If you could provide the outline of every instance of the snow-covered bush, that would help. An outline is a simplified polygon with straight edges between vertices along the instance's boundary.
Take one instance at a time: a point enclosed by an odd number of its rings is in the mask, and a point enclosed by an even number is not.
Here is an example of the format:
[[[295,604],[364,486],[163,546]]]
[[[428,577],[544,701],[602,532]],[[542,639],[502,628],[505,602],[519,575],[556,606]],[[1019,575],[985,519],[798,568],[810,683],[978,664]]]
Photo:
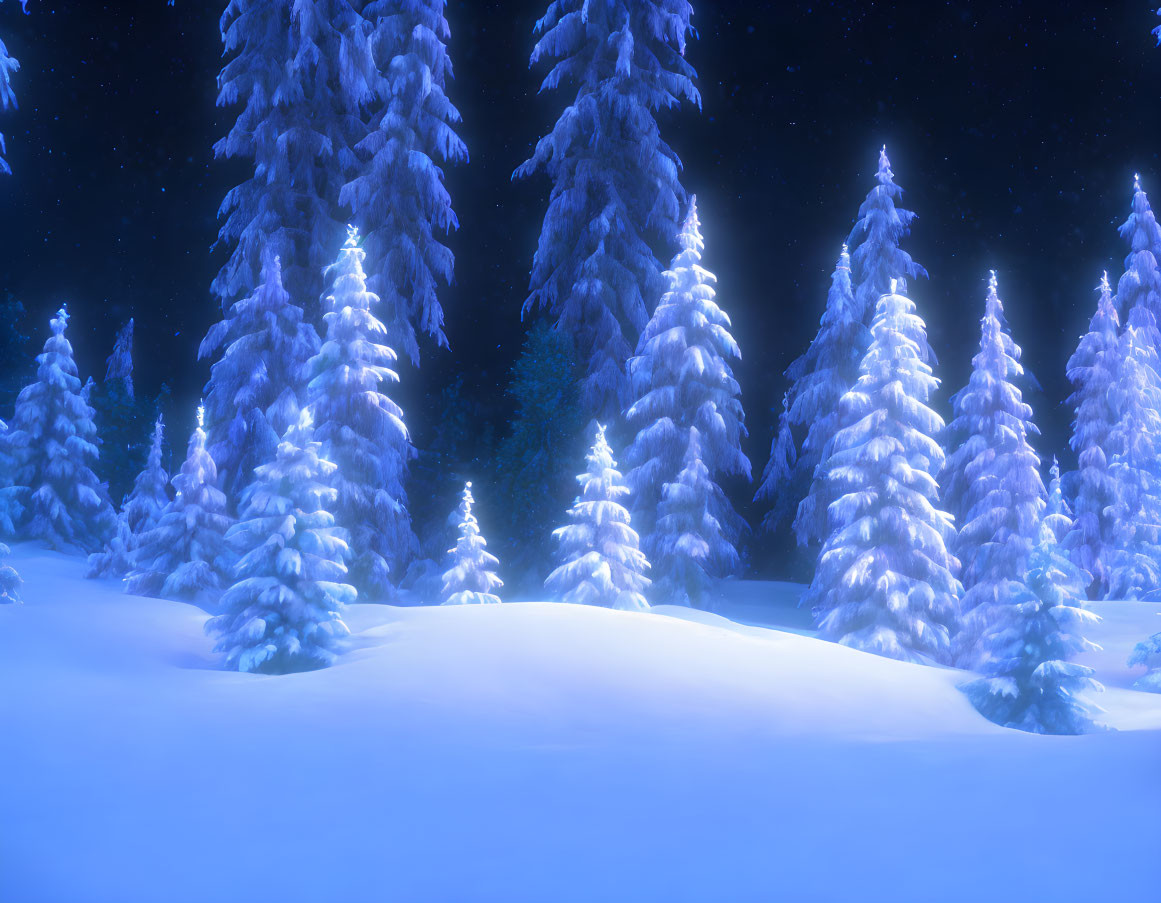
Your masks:
[[[11,553],[7,545],[0,543],[0,604],[17,604],[21,603],[20,589],[23,582],[17,571],[3,560]]]
[[[607,441],[604,426],[598,425],[595,443],[587,457],[587,471],[577,476],[581,493],[568,513],[571,523],[555,530],[552,535],[560,542],[561,565],[550,574],[544,585],[561,601],[630,610],[648,609],[644,593],[650,582],[645,573],[650,565],[639,548],[639,537],[631,527],[630,514],[621,501],[631,493],[623,480]]]

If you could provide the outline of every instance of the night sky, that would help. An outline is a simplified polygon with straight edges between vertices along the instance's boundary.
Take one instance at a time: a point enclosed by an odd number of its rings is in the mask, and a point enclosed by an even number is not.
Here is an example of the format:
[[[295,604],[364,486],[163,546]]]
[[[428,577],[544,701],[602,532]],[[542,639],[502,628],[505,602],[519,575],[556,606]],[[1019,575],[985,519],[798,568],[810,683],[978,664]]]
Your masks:
[[[697,34],[686,55],[698,72],[704,108],[663,115],[662,130],[685,162],[684,184],[698,195],[707,245],[705,264],[719,276],[719,300],[733,319],[745,359],[739,374],[752,433],[747,451],[759,474],[768,452],[773,407],[785,388],[780,372],[813,336],[839,246],[873,180],[878,147],[885,142],[907,206],[920,214],[906,247],[932,278],[910,286],[941,360],[941,412],[964,379],[978,336],[987,270],[996,268],[1012,331],[1045,392],[1030,397],[1043,431],[1041,454],[1064,453],[1068,423],[1064,366],[1095,305],[1094,288],[1104,267],[1116,281],[1125,252],[1115,228],[1127,216],[1134,170],[1161,200],[1161,53],[1151,36],[1156,2],[870,3],[695,1]],[[27,17],[15,2],[0,3],[0,34],[23,66],[15,81],[21,109],[1,117],[14,176],[0,178],[0,292],[10,292],[27,306],[33,343],[39,350],[51,311],[68,300],[82,374],[101,376],[117,325],[136,316],[138,386],[151,394],[164,379],[191,408],[209,371],[196,357],[196,346],[218,312],[207,287],[225,255],[211,250],[223,193],[245,175],[244,165],[214,162],[211,147],[235,114],[215,108],[220,4],[200,0],[55,3],[31,0]],[[519,313],[549,185],[543,180],[512,184],[508,178],[569,97],[536,94],[540,73],[527,69],[534,22],[546,0],[453,0],[448,8],[457,78],[449,92],[461,111],[472,162],[448,174],[461,229],[449,241],[457,257],[456,283],[443,298],[452,353],[427,348],[420,372],[405,368],[399,397],[422,447],[424,397],[462,371],[485,419],[508,416],[501,392],[523,336]]]

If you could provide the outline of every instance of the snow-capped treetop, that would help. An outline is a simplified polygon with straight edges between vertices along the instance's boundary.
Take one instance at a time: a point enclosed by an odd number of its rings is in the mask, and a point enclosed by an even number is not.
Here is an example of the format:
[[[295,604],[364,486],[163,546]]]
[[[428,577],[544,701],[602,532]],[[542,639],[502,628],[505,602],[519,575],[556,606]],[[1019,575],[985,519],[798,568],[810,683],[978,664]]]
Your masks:
[[[443,165],[467,162],[467,147],[454,130],[461,116],[445,93],[452,74],[452,64],[445,45],[451,33],[444,12],[447,0],[372,0],[361,13],[371,24],[367,39],[379,77],[371,81],[373,114],[365,135],[356,146],[361,162],[355,177],[342,186],[340,201],[365,228],[364,248],[368,255],[369,287],[382,298],[382,316],[396,349],[419,364],[418,330],[428,334],[440,347],[448,347],[437,289],[452,281],[454,257],[439,237],[459,227],[444,180]]]
[[[1141,186],[1139,175],[1135,175],[1131,213],[1119,229],[1120,235],[1130,244],[1130,251],[1125,260],[1125,270],[1117,285],[1117,303],[1122,316],[1126,317],[1134,306],[1141,304],[1153,315],[1155,323],[1161,320],[1161,231],[1144,190]]]
[[[117,333],[113,350],[108,359],[105,380],[106,384],[117,381],[122,384],[125,394],[131,401],[134,397],[133,368],[133,353],[134,319],[130,318]]]
[[[500,603],[501,599],[494,592],[504,585],[493,569],[499,565],[498,559],[486,550],[487,542],[480,533],[478,523],[472,512],[473,499],[470,480],[465,486],[458,511],[459,529],[460,534],[455,547],[449,551],[452,565],[443,575],[442,605]]]
[[[401,408],[384,393],[384,385],[399,381],[393,368],[397,354],[385,344],[387,331],[372,311],[379,297],[367,288],[358,228],[349,227],[347,240],[333,268],[333,290],[325,316],[327,335],[318,353],[308,364],[310,379],[308,390],[317,439],[323,443],[324,457],[338,466],[332,478],[338,491],[334,512],[338,525],[349,531],[353,557],[349,563],[350,581],[365,600],[389,598],[393,591],[389,576],[393,569],[404,569],[416,545],[406,507],[404,481],[407,463],[413,455]]]
[[[678,228],[685,192],[679,181],[681,164],[675,151],[663,140],[654,114],[688,101],[701,107],[693,69],[683,57],[693,9],[686,0],[610,0],[600,3],[553,0],[535,27],[537,41],[530,62],[553,64],[541,85],[541,92],[559,89],[574,92],[550,133],[540,139],[531,157],[514,172],[517,179],[544,171],[553,184],[533,265],[524,313],[544,308],[561,332],[573,338],[584,373],[581,405],[588,415],[606,422],[619,416],[630,396],[624,366],[663,286],[656,251],[669,247]]]
[[[1063,495],[1059,464],[1054,455],[1050,469],[1050,479],[1043,522],[1050,528],[1057,543],[1062,543],[1072,528],[1073,523],[1072,512]]]
[[[640,610],[648,608],[644,593],[650,582],[644,574],[650,565],[639,548],[639,538],[631,526],[629,513],[621,501],[631,493],[621,476],[606,437],[605,427],[598,424],[595,442],[586,458],[587,470],[576,478],[581,487],[579,496],[568,513],[571,523],[554,531],[553,535],[560,542],[562,564],[550,574],[544,585],[564,602],[597,605],[628,610]]]
[[[953,575],[959,564],[946,547],[955,534],[951,516],[939,508],[938,474],[945,456],[937,438],[945,424],[927,404],[939,384],[922,352],[927,330],[912,301],[896,290],[899,283],[892,283],[891,292],[879,299],[870,346],[860,366],[860,378],[841,401],[843,428],[836,433],[818,478],[828,480],[827,496],[835,499],[829,512],[827,535],[807,597],[823,636],[853,647],[898,659],[947,661],[960,585]]]
[[[1109,393],[1115,381],[1119,362],[1118,340],[1120,323],[1106,271],[1098,287],[1099,299],[1087,333],[1080,338],[1077,348],[1067,363],[1067,376],[1075,389],[1067,402],[1075,408],[1070,445],[1079,457],[1075,499],[1075,517],[1072,531],[1063,541],[1074,563],[1090,573],[1097,582],[1098,593],[1106,585],[1107,572],[1106,551],[1111,540],[1113,525],[1107,510],[1115,500],[1116,488],[1108,472],[1107,444],[1109,433],[1116,419]]]
[[[340,640],[350,633],[342,619],[343,608],[356,599],[355,589],[346,583],[345,559],[349,553],[344,531],[336,527],[328,508],[337,494],[327,483],[336,466],[320,456],[321,444],[314,440],[309,410],[302,410],[280,440],[273,460],[259,465],[244,495],[240,522],[229,529],[228,539],[239,556],[232,585],[221,597],[221,614],[207,622],[206,631],[219,637],[214,651],[226,653],[225,667],[246,672],[284,673],[323,667],[333,662]]]
[[[653,548],[652,530],[664,485],[674,481],[683,468],[691,429],[699,433],[700,460],[704,462],[715,490],[707,501],[731,549],[719,548],[721,558],[709,563],[711,570],[720,565],[727,574],[726,563],[737,561],[733,547],[744,525],[714,481],[720,475],[750,476],[750,463],[739,445],[746,432],[739,388],[728,361],[740,358],[740,350],[730,332],[730,317],[715,303],[714,276],[700,265],[703,244],[695,199],[691,199],[689,212],[678,238],[680,249],[665,275],[669,285],[641,337],[637,353],[628,366],[636,400],[624,415],[637,434],[626,455],[631,468],[626,479],[634,494],[634,511],[645,538],[646,550],[655,566],[659,563]]]
[[[248,296],[232,304],[226,317],[210,328],[198,351],[201,359],[211,358],[222,349],[221,358],[213,365],[205,399],[211,453],[219,470],[223,487],[235,500],[252,478],[253,468],[271,458],[279,440],[297,416],[305,388],[305,365],[319,349],[319,336],[284,286],[281,259],[269,252],[264,258],[260,284]]]
[[[927,275],[926,270],[911,259],[910,255],[899,247],[899,243],[908,234],[916,213],[896,206],[896,200],[901,198],[903,190],[896,184],[884,144],[880,152],[876,177],[878,183],[868,194],[858,211],[858,219],[847,240],[851,255],[855,316],[868,326],[875,315],[878,298],[890,292],[891,280],[898,280],[899,290],[905,293],[908,279]],[[927,359],[935,360],[925,339],[922,351]],[[864,345],[857,350],[861,353],[866,349]]]

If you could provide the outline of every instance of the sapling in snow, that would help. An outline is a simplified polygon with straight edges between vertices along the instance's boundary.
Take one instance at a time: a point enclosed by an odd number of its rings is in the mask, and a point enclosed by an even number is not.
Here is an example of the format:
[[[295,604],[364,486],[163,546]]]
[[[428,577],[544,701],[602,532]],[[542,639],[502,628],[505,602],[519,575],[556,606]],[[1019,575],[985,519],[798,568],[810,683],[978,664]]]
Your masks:
[[[607,441],[604,426],[598,424],[596,440],[587,457],[588,470],[576,477],[582,491],[568,513],[571,523],[555,530],[552,535],[559,541],[562,563],[548,577],[544,585],[563,602],[596,605],[627,610],[642,610],[648,608],[644,593],[650,582],[645,573],[650,565],[639,548],[639,538],[631,526],[630,514],[622,502],[629,494]]]
[[[472,512],[473,500],[470,481],[465,486],[457,513],[459,524],[459,536],[456,546],[449,551],[452,566],[444,573],[441,602],[445,605],[501,603],[501,599],[494,592],[504,585],[493,570],[499,565],[498,559],[486,550],[487,543],[479,530],[478,522]]]

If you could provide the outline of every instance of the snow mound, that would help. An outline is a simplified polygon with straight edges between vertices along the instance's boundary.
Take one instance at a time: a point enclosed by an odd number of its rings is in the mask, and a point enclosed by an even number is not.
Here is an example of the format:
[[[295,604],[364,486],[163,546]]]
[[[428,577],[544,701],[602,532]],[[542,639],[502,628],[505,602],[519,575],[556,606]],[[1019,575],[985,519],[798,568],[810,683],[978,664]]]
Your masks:
[[[1154,815],[1161,806],[1161,696],[1128,690],[1132,677],[1115,656],[1088,662],[1111,688],[1100,700],[1120,731],[1077,737],[1042,737],[1004,730],[979,717],[956,687],[966,674],[887,660],[786,631],[763,629],[684,609],[625,612],[549,603],[417,608],[359,605],[349,611],[353,648],[330,669],[275,678],[219,671],[202,628],[207,614],[192,606],[125,595],[115,582],[81,581],[83,561],[23,546],[11,558],[26,580],[25,604],[0,609],[0,898],[17,903],[156,903],[394,899],[411,903],[623,901],[974,901],[1148,899],[1156,884]],[[1105,650],[1126,648],[1153,626],[1159,606],[1106,602]],[[1063,860],[1057,827],[1084,824],[1085,854]],[[888,868],[906,849],[907,869]]]

